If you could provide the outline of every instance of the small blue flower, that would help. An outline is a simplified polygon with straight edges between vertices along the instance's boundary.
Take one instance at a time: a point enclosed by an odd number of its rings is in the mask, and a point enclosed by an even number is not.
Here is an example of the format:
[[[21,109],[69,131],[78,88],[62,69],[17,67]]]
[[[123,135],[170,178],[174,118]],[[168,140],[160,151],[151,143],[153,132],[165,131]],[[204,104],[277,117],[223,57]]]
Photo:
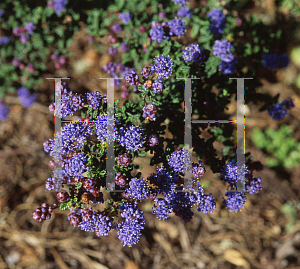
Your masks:
[[[288,112],[283,104],[284,103],[279,102],[277,103],[271,107],[268,111],[269,116],[273,119],[278,121],[284,118],[288,113]]]
[[[244,192],[227,192],[226,191],[225,196],[227,196],[227,200],[223,198],[223,202],[226,207],[231,211],[239,211],[244,207],[246,200],[246,196],[242,193]]]
[[[174,19],[168,22],[168,26],[170,27],[170,35],[181,36],[184,34],[186,27],[186,25],[184,21],[180,19]]]
[[[67,4],[67,1],[65,0],[54,0],[53,3],[53,7],[55,11],[56,15],[59,15],[65,8]]]
[[[213,54],[219,57],[222,61],[226,62],[230,62],[234,59],[234,55],[232,54],[231,49],[233,47],[230,43],[230,42],[225,39],[221,39],[223,40],[216,40],[213,47]]]
[[[191,18],[193,12],[191,11],[190,10],[187,6],[185,6],[181,7],[177,12],[177,16],[179,17],[183,17],[181,18],[185,17],[189,19]]]
[[[17,91],[19,98],[20,101],[24,107],[29,107],[35,102],[37,98],[37,94],[36,93],[32,94],[30,94],[30,91],[25,87],[20,87]]]
[[[150,66],[152,72],[158,74],[158,79],[167,78],[169,78],[170,77],[174,67],[174,64],[172,59],[168,57],[161,55],[157,56],[156,56],[154,60],[154,64],[151,64],[151,68]]]
[[[209,17],[211,22],[210,26],[210,30],[214,35],[218,36],[223,34],[225,28],[226,18],[222,10],[218,9],[214,9],[208,13],[207,16],[208,17]]]
[[[128,24],[131,20],[132,15],[129,13],[120,13],[119,15],[119,19],[120,19],[126,24]]]
[[[10,111],[9,107],[5,106],[1,101],[0,99],[0,120],[5,120]]]

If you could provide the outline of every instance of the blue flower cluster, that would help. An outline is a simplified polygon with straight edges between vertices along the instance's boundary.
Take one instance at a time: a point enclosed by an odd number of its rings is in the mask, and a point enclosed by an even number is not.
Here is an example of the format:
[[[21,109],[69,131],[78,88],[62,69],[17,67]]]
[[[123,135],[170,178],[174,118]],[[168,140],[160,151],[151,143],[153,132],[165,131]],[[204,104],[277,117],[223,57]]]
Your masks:
[[[117,34],[122,32],[122,28],[120,24],[116,23],[114,24],[113,24],[111,28],[113,32]]]
[[[71,157],[67,158],[64,158],[62,163],[63,171],[64,176],[71,177],[76,177],[80,178],[84,177],[81,175],[88,170],[89,170],[89,167],[86,166],[87,162],[87,156],[83,153],[78,153],[80,154],[75,154]]]
[[[170,35],[181,36],[183,35],[186,29],[186,25],[184,21],[180,19],[174,19],[170,21],[169,20],[168,25],[170,29]]]
[[[187,6],[184,6],[180,8],[177,12],[177,16],[183,18],[185,17],[189,19],[191,18],[193,12],[191,11],[190,10]]]
[[[223,40],[216,40],[213,49],[213,54],[219,57],[222,61],[220,64],[220,71],[224,74],[231,74],[235,72],[238,61],[237,60],[234,56],[231,51],[232,46],[230,42],[225,39],[221,39]]]
[[[233,47],[230,42],[225,39],[221,39],[223,40],[216,40],[213,47],[213,54],[217,56],[223,61],[227,62],[231,62],[234,58],[233,53],[232,55],[231,48]]]
[[[4,37],[0,37],[0,46],[8,44],[10,40],[10,38],[6,36],[2,36]]]
[[[270,54],[264,53],[262,56],[262,62],[264,67],[270,69],[270,70],[281,69],[287,67],[290,61],[289,56],[286,54],[268,53]]]
[[[95,122],[95,127],[97,138],[101,143],[107,142],[107,132],[108,128],[107,119],[108,118],[107,114],[103,114],[98,116]],[[115,139],[118,135],[118,133],[116,125],[120,123],[116,117],[114,117],[114,133]],[[110,141],[114,138],[110,136],[108,140]]]
[[[129,13],[120,13],[119,15],[119,19],[120,19],[126,24],[127,24],[131,21],[132,15]]]
[[[269,107],[268,113],[271,118],[278,121],[282,119],[288,114],[288,110],[294,107],[293,99],[291,97],[287,99],[286,99],[282,102],[278,102],[270,108]]]
[[[170,158],[169,158],[168,162],[171,167],[173,167],[174,171],[179,172],[183,172],[184,174],[185,168],[186,166],[188,170],[192,168],[192,162],[190,154],[185,148],[182,149],[180,149],[172,153]]]
[[[94,110],[101,106],[102,105],[102,101],[103,97],[102,97],[100,92],[98,91],[94,91],[96,92],[88,93],[86,95],[88,105],[94,109]]]
[[[244,207],[246,200],[246,196],[241,192],[226,192],[225,195],[227,198],[227,200],[223,198],[224,205],[231,211],[235,211],[235,212],[239,211]]]
[[[129,198],[133,198],[137,200],[143,200],[148,198],[150,194],[150,189],[148,185],[146,180],[144,178],[140,179],[136,178],[132,178],[130,182],[129,183],[129,188],[126,189],[127,193],[125,194],[127,194]]]
[[[37,98],[37,94],[36,93],[30,94],[30,91],[25,87],[20,87],[17,91],[18,96],[21,103],[24,107],[29,107],[35,102]]]
[[[67,2],[66,0],[54,0],[53,3],[53,7],[55,11],[56,15],[58,15],[66,8]]]
[[[145,224],[143,213],[144,212],[137,209],[137,202],[132,203],[128,202],[127,202],[120,206],[121,216],[121,217],[125,219],[126,220],[117,223],[117,225],[116,229],[118,230],[117,235],[119,239],[123,242],[123,246],[128,246],[130,247],[138,242],[139,242],[141,236],[141,232],[144,228]]]
[[[166,78],[167,79],[171,76],[174,66],[173,60],[169,57],[161,55],[154,57],[154,62],[150,67],[153,74],[154,72],[158,75],[158,79]]]
[[[158,41],[156,42],[160,43],[165,39],[169,39],[169,35],[168,37],[165,31],[165,29],[162,25],[158,25],[156,26],[150,30],[150,36],[153,41]]]
[[[131,151],[135,151],[139,149],[144,145],[145,141],[145,137],[143,134],[143,129],[139,128],[141,127],[131,126],[128,126],[124,127],[120,127],[118,137],[119,143],[128,150]]]
[[[244,168],[242,169],[241,173],[244,173],[245,177],[245,187],[244,191],[246,191],[250,194],[257,193],[263,188],[261,182],[261,177],[254,178],[249,168],[249,164],[245,164]],[[226,164],[224,169],[221,170],[221,178],[227,182],[228,182],[231,188],[235,187],[238,179],[237,177],[238,175],[237,168],[236,159],[232,159]],[[244,205],[246,200],[246,196],[242,193],[236,192],[228,192],[225,194],[228,198],[228,200],[223,199],[224,205],[228,207],[229,210],[234,211],[239,211]]]
[[[187,4],[189,0],[173,0],[173,2],[182,6]]]
[[[165,88],[164,86],[164,82],[161,80],[155,80],[152,84],[152,88],[154,93],[159,93],[163,92],[164,88]]]
[[[182,52],[182,56],[185,62],[194,62],[199,64],[203,64],[208,60],[210,53],[209,51],[205,49],[201,49],[198,44],[194,43],[195,44],[191,44],[185,48]]]
[[[209,17],[211,22],[210,26],[210,30],[214,35],[218,36],[223,34],[225,28],[226,18],[222,10],[218,9],[212,9],[207,15],[207,17]]]
[[[9,107],[7,107],[7,106],[3,104],[2,100],[0,100],[0,120],[5,120],[10,111]]]
[[[84,220],[80,222],[78,226],[83,230],[91,232],[95,232],[97,231],[100,236],[108,236],[108,232],[114,228],[112,224],[112,220],[108,216],[104,216],[104,215],[97,212],[93,212],[92,216],[90,217],[85,221]]]

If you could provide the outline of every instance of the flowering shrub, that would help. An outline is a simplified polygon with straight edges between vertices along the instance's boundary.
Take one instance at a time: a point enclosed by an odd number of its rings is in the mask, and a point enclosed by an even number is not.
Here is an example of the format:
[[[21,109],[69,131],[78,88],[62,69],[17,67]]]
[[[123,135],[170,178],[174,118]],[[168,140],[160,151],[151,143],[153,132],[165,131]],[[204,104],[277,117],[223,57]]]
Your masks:
[[[103,36],[108,43],[107,52],[114,59],[121,55],[122,62],[111,61],[101,68],[112,78],[124,78],[124,80],[115,80],[115,87],[121,86],[123,99],[133,96],[133,101],[126,100],[122,107],[115,106],[113,135],[115,144],[115,181],[106,187],[106,152],[112,137],[107,137],[108,121],[107,98],[99,93],[74,94],[65,82],[61,87],[61,103],[57,108],[53,102],[49,108],[53,114],[60,110],[62,118],[80,112],[80,119],[64,125],[60,133],[44,143],[44,148],[53,158],[49,164],[54,170],[54,174],[46,180],[46,189],[57,192],[58,205],[49,206],[44,204],[34,212],[33,218],[39,221],[49,218],[54,209],[70,210],[69,223],[99,236],[107,236],[110,231],[116,229],[118,236],[124,245],[131,246],[139,241],[144,225],[143,212],[138,209],[139,201],[150,198],[153,202],[152,213],[161,219],[167,219],[172,212],[186,222],[191,221],[193,216],[192,206],[196,206],[198,212],[211,213],[217,207],[212,194],[205,194],[199,180],[205,173],[208,164],[214,173],[221,173],[221,179],[229,185],[223,205],[232,211],[240,211],[246,202],[247,195],[256,194],[262,189],[262,179],[252,175],[252,170],[260,170],[261,166],[255,165],[248,160],[245,169],[245,187],[242,193],[237,191],[237,172],[235,149],[232,133],[235,129],[231,125],[212,123],[192,126],[193,151],[198,157],[198,162],[185,167],[185,160],[191,160],[189,155],[183,147],[184,135],[184,113],[182,106],[185,91],[183,77],[198,78],[192,81],[192,113],[200,119],[218,119],[237,91],[233,77],[254,77],[245,83],[245,104],[262,102],[261,111],[268,110],[270,117],[279,120],[294,106],[291,99],[277,105],[279,94],[274,97],[256,92],[256,87],[261,86],[258,71],[273,72],[288,65],[289,59],[283,50],[286,46],[280,27],[266,27],[257,16],[239,17],[230,8],[235,1],[224,1],[227,6],[214,4],[218,1],[208,1],[208,8],[200,5],[192,9],[187,0],[165,1],[164,6],[157,0],[146,1],[130,0],[128,5],[125,1],[87,1],[84,8],[76,1],[57,0],[39,3],[33,7],[30,1],[6,1],[0,4],[1,40],[1,73],[0,98],[4,98],[6,92],[13,92],[16,87],[22,105],[29,106],[37,97],[30,92],[37,89],[41,73],[53,64],[57,70],[68,63],[68,46],[73,42],[72,35],[79,30],[79,22],[83,22],[90,46],[99,47],[99,38]],[[137,166],[132,163],[135,157],[144,156],[148,153],[153,154],[149,164],[158,166],[157,172],[142,178]],[[219,139],[225,146],[222,159],[218,158],[212,143]],[[5,119],[9,110],[1,100],[0,107],[0,119]],[[103,211],[95,210],[90,207],[91,203],[108,205]],[[193,177],[188,184],[184,184],[184,173],[186,168]],[[61,171],[56,169],[60,164],[56,162],[55,153],[61,149]],[[205,128],[212,137],[206,140],[199,137]],[[103,190],[110,192],[111,198],[104,201]],[[163,138],[166,129],[171,133],[172,138]],[[56,179],[62,176],[62,183]],[[62,191],[61,187],[70,187]]]

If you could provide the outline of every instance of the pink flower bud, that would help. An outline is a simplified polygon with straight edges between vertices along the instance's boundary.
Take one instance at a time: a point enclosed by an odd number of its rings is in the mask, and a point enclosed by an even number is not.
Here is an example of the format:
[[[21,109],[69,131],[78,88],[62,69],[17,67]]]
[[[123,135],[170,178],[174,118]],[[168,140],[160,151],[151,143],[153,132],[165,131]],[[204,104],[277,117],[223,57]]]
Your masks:
[[[20,70],[24,70],[25,69],[25,65],[23,63],[19,64],[19,66]]]
[[[35,70],[34,66],[32,64],[28,64],[30,65],[27,65],[27,69],[30,74],[33,74]]]
[[[60,56],[59,59],[59,63],[62,65],[64,65],[66,61],[66,58],[64,56]]]
[[[61,67],[60,63],[55,63],[55,67],[56,69],[60,69]]]
[[[114,44],[118,42],[118,38],[115,36],[110,34],[108,37],[108,41]]]
[[[146,32],[146,27],[143,25],[142,25],[139,27],[139,31],[142,33]]]

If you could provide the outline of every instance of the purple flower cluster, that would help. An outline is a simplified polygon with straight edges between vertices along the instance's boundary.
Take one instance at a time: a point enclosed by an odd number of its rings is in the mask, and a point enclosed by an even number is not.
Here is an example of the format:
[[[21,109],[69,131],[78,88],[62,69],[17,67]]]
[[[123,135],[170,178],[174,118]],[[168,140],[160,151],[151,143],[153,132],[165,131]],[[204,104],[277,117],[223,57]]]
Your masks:
[[[192,162],[190,154],[185,148],[181,149],[178,149],[172,153],[170,158],[169,158],[168,162],[171,167],[173,167],[174,171],[180,172],[184,172],[186,167],[187,167],[187,169],[191,169],[192,168],[191,165]],[[185,167],[185,162],[186,164],[186,165]]]
[[[173,0],[173,2],[182,6],[187,4],[189,0]]]
[[[153,41],[158,41],[156,42],[160,43],[165,39],[169,39],[169,37],[166,32],[166,28],[161,25],[157,25],[151,29],[150,32],[150,36]]]
[[[156,135],[150,135],[148,139],[148,144],[150,147],[154,147],[154,146],[159,144],[158,136]]]
[[[117,48],[113,46],[111,47],[109,47],[108,52],[110,55],[113,55],[117,53]]]
[[[89,170],[89,167],[86,166],[87,160],[87,156],[83,153],[78,153],[80,154],[75,154],[71,157],[67,158],[64,158],[62,164],[63,170],[63,174],[68,177],[79,177],[79,178],[83,177],[82,174],[88,170]]]
[[[221,170],[221,175],[222,179],[229,183],[230,185],[234,185],[236,184],[238,179],[237,176],[238,175],[237,170],[237,166],[236,159],[232,159],[226,164],[224,169]],[[244,169],[244,173],[246,177],[250,174],[249,173],[247,165],[245,165]]]
[[[287,67],[290,61],[289,57],[287,54],[283,54],[271,53],[270,54],[264,53],[262,56],[262,62],[264,67],[270,69],[270,70],[281,69]]]
[[[244,167],[240,172],[245,174],[245,189],[249,194],[258,193],[263,188],[261,182],[261,177],[254,178],[249,168],[252,165],[248,163]],[[236,159],[232,159],[226,164],[224,169],[221,170],[221,178],[229,183],[232,189],[236,185],[238,178],[237,179],[238,174],[237,169]],[[223,199],[224,205],[228,207],[229,210],[234,211],[238,211],[244,206],[246,197],[242,193],[236,192],[228,192],[225,194],[228,198],[228,200]],[[258,166],[258,170],[262,170],[260,166]],[[253,165],[252,169],[256,169]]]
[[[4,10],[0,8],[0,19],[4,13]]]
[[[212,213],[216,207],[216,204],[214,198],[213,198],[211,193],[207,194],[209,195],[203,195],[203,197],[201,197],[201,201],[197,210],[198,212],[202,212],[201,211],[205,214],[210,213]]]
[[[178,179],[178,174],[175,173],[173,177],[168,171],[167,173],[167,169],[162,166],[157,168],[157,173],[151,173],[148,179],[150,182],[150,183],[155,185],[156,187],[155,189],[157,193],[163,193],[165,197],[168,197],[174,193],[175,187],[175,180]]]
[[[64,126],[61,131],[62,135],[62,152],[63,154],[67,154],[69,152],[77,152],[75,151],[80,150],[83,148],[86,141],[87,137],[93,134],[92,127],[90,124],[82,121],[78,121],[76,122],[71,122]],[[54,144],[53,143],[52,149],[54,148]],[[52,154],[49,155],[52,156]]]
[[[117,159],[117,164],[120,165],[125,166],[123,167],[128,167],[130,165],[131,161],[131,157],[128,153],[124,153],[124,154],[118,156]]]
[[[177,16],[183,18],[185,17],[189,19],[191,18],[193,12],[191,11],[190,10],[187,6],[184,6],[180,8],[177,12]]]
[[[97,138],[101,143],[107,142],[107,138],[108,134],[107,129],[108,129],[107,118],[108,118],[107,114],[103,114],[98,116],[95,122],[95,126]],[[116,117],[114,117],[114,136],[117,137],[117,133],[118,135],[116,124],[120,123]],[[110,141],[114,138],[109,136],[108,141]]]
[[[36,93],[30,94],[30,91],[25,87],[20,87],[17,91],[18,96],[21,103],[24,107],[29,107],[35,102],[37,98],[37,94]]]
[[[111,28],[113,32],[117,34],[122,32],[122,28],[120,24],[116,23],[114,24],[113,24]]]
[[[221,39],[223,40],[216,40],[213,47],[213,54],[217,56],[223,61],[227,62],[231,62],[234,58],[234,56],[231,51],[232,46],[233,47],[230,42],[225,39]]]
[[[88,105],[94,109],[94,110],[101,106],[102,105],[102,101],[103,97],[102,97],[100,92],[99,91],[95,91],[91,93],[87,93],[86,96]]]
[[[120,48],[121,52],[125,52],[128,51],[129,47],[127,43],[126,42],[122,42],[120,45]]]
[[[51,59],[55,62],[55,67],[56,69],[60,69],[66,62],[66,57],[62,55],[60,57],[58,53],[55,53],[51,55]]]
[[[0,37],[0,46],[8,44],[10,40],[10,38],[6,36],[2,36],[4,37]]]
[[[186,25],[184,21],[180,19],[174,19],[170,21],[169,20],[168,25],[170,29],[170,35],[181,36],[183,35],[186,29]]]
[[[149,78],[152,74],[152,72],[150,68],[148,67],[143,67],[141,71],[141,75],[145,78]]]
[[[138,242],[139,242],[141,236],[141,232],[144,228],[145,224],[145,221],[143,215],[143,211],[138,210],[137,207],[137,202],[132,203],[128,202],[127,202],[120,206],[121,216],[121,217],[125,219],[126,220],[117,223],[117,225],[116,229],[118,230],[117,234],[119,239],[123,242],[123,246],[128,246],[130,247]]]
[[[152,84],[152,88],[154,93],[159,93],[163,92],[164,88],[165,90],[164,82],[161,80],[155,80]]]
[[[51,104],[49,107],[50,110],[53,114],[61,116],[59,114],[59,109],[62,117],[72,116],[76,111],[81,109],[84,107],[85,103],[85,98],[83,98],[81,94],[73,94],[69,87],[66,83],[62,83],[60,88],[61,90],[61,102],[60,107],[55,107],[55,103]],[[50,108],[51,105],[51,110]]]
[[[156,119],[157,107],[153,104],[148,104],[147,106],[143,107],[143,117],[145,118],[149,118],[150,121],[155,121]]]
[[[131,151],[135,151],[139,149],[144,145],[145,141],[145,136],[143,136],[143,131],[140,127],[132,126],[127,126],[125,127],[120,127],[119,132],[119,137],[118,139],[120,144],[128,150]]]
[[[268,112],[269,116],[273,119],[278,121],[284,118],[288,113],[288,111],[287,110],[292,108],[295,106],[292,98],[288,98],[282,102],[278,102],[269,109]]]
[[[0,100],[0,120],[5,120],[10,111],[9,107],[8,107],[3,104],[3,100]]]
[[[152,213],[158,217],[159,219],[164,220],[168,219],[169,218],[169,214],[173,212],[173,208],[171,204],[166,200],[162,198],[155,198],[154,201],[154,205],[152,208]]]
[[[132,73],[133,72],[137,73],[137,71],[133,68],[127,67],[125,66],[121,63],[117,63],[109,62],[109,63],[103,66],[104,71],[108,74],[115,78],[125,78],[127,74],[128,73]],[[115,85],[116,87],[120,85],[120,80],[115,80]],[[136,78],[137,77],[132,77],[132,79]],[[119,75],[116,73],[120,73]]]
[[[97,231],[100,236],[108,236],[108,232],[113,229],[112,221],[109,216],[104,216],[103,214],[95,212],[93,212],[92,216],[87,219],[89,220],[84,221],[84,220],[80,222],[78,226],[83,230],[88,231],[95,232]]]
[[[172,59],[169,57],[161,55],[154,57],[154,62],[150,67],[153,74],[154,72],[158,75],[158,79],[166,78],[168,79],[171,75],[174,68],[174,64]]]
[[[29,40],[30,36],[28,35],[32,35],[36,27],[35,26],[33,22],[28,22],[26,25],[20,28],[21,27],[15,27],[13,30],[13,34],[16,36],[20,37],[20,39],[21,43],[25,43]]]
[[[126,24],[127,24],[131,21],[132,15],[129,13],[120,13],[119,15],[119,19],[120,19]]]
[[[203,64],[208,60],[210,53],[209,51],[205,49],[201,49],[198,44],[194,43],[195,44],[191,44],[185,48],[182,52],[182,56],[185,62],[194,62],[199,64]]]
[[[236,58],[233,59],[233,60],[229,62],[221,61],[220,65],[220,69],[221,73],[225,75],[234,73],[236,69],[236,67],[238,62]]]
[[[48,6],[52,7],[53,8],[54,8],[56,15],[58,15],[66,8],[67,2],[66,0],[54,0],[52,1],[48,1]]]
[[[131,85],[135,85],[139,83],[139,78],[136,71],[131,71],[127,73],[125,77],[126,82],[130,84]]]
[[[203,176],[205,172],[205,168],[202,163],[199,159],[198,164],[194,163],[192,164],[192,168],[191,173],[193,174],[194,178],[198,179],[199,178]]]
[[[227,197],[227,201],[223,196],[223,202],[226,207],[231,211],[235,211],[235,212],[239,211],[244,207],[246,200],[246,196],[241,192],[226,192],[225,195]]]
[[[129,188],[126,189],[126,193],[129,198],[133,198],[136,200],[142,200],[147,199],[150,195],[150,189],[148,185],[146,180],[144,178],[140,179],[136,178],[132,178],[130,182],[129,183]]]
[[[209,17],[211,22],[210,26],[210,30],[214,35],[218,36],[223,34],[225,28],[226,18],[222,10],[218,9],[214,9],[208,13],[207,16],[208,17]]]

